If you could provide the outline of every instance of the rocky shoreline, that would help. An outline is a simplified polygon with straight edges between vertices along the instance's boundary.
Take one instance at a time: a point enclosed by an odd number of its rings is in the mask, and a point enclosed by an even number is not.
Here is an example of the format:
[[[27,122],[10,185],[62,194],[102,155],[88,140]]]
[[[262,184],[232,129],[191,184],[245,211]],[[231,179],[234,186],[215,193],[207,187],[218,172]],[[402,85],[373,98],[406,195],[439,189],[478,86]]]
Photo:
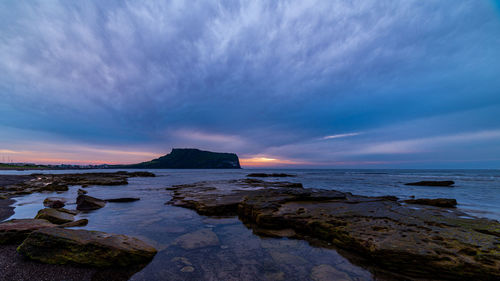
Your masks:
[[[374,197],[358,196],[337,191],[314,189],[305,189],[300,186],[287,183],[258,181],[260,180],[240,180],[205,182],[171,187],[173,198],[167,203],[192,209],[203,215],[221,216],[236,215],[258,234],[263,235],[289,237],[308,240],[327,246],[334,246],[355,255],[358,262],[379,272],[415,280],[423,279],[440,280],[500,280],[500,223],[493,220],[474,218],[454,209],[403,203],[392,197]]]
[[[13,219],[0,223],[0,247],[4,250],[0,256],[0,268],[2,272],[1,280],[31,280],[35,275],[26,275],[26,269],[42,272],[46,275],[56,272],[70,272],[64,280],[86,280],[80,273],[84,275],[90,274],[89,280],[126,280],[150,262],[157,253],[156,249],[138,239],[124,235],[113,234],[95,231],[67,229],[69,227],[84,226],[88,223],[87,219],[75,220],[74,216],[81,210],[90,211],[99,208],[89,208],[91,204],[101,203],[103,207],[106,201],[81,194],[85,190],[78,190],[77,210],[70,210],[63,208],[66,202],[63,198],[53,197],[48,197],[43,202],[46,208],[40,210],[35,218],[19,219]],[[26,176],[0,176],[0,194],[5,198],[43,191],[66,191],[70,185],[79,185],[83,187],[94,185],[119,185],[128,184],[127,179],[131,177],[153,177],[154,174],[146,172],[117,172],[111,173],[64,174],[59,175],[37,174]],[[15,201],[3,198],[0,202],[0,222],[13,214],[13,208],[9,206]],[[131,198],[117,198],[110,201],[123,202],[128,202]],[[36,275],[39,280],[54,280],[49,277]],[[11,253],[14,246],[18,254]],[[28,260],[38,261],[43,264],[33,262]]]
[[[381,279],[410,280],[500,280],[500,223],[493,220],[474,218],[454,208],[457,202],[453,198],[400,200],[394,196],[374,197],[354,195],[350,193],[330,190],[304,188],[300,183],[281,181],[266,181],[250,177],[234,180],[204,181],[191,184],[176,185],[166,188],[172,198],[166,204],[195,210],[200,215],[219,217],[237,217],[258,236],[306,240],[313,246],[335,249],[353,263],[368,269]],[[94,212],[110,203],[134,202],[141,199],[132,197],[101,199],[86,195],[86,190],[78,189],[76,210],[65,209],[66,200],[58,197],[48,197],[43,202],[46,208],[39,211],[36,217],[23,220],[12,220],[0,223],[0,269],[10,280],[30,280],[24,268],[38,276],[43,271],[49,276],[55,272],[69,272],[67,280],[78,280],[78,275],[87,280],[125,280],[142,268],[156,255],[156,250],[142,241],[128,236],[85,230],[72,230],[67,227],[86,225],[87,220],[74,220],[78,212]],[[12,215],[11,197],[35,192],[68,190],[68,186],[117,185],[128,184],[127,178],[138,176],[150,177],[155,175],[147,172],[130,173],[128,172],[53,175],[0,176],[0,205],[0,221]],[[216,235],[208,230],[201,230],[179,236],[171,246],[188,250],[200,247],[212,247],[220,244]],[[315,267],[311,276],[329,273],[329,268]],[[183,263],[181,272],[190,272],[195,269],[190,265]],[[114,271],[123,273],[116,278],[110,278],[107,274]],[[269,177],[282,177],[270,173]],[[44,277],[39,280],[52,280]]]

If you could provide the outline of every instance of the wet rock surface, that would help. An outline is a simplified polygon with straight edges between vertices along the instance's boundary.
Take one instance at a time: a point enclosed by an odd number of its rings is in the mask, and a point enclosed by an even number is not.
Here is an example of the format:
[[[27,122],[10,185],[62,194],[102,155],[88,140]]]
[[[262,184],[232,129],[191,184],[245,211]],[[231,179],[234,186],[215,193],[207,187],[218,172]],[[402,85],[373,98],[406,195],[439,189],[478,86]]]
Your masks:
[[[222,215],[236,214],[250,227],[258,229],[294,231],[294,237],[308,240],[323,246],[332,245],[343,251],[354,255],[357,262],[372,267],[375,271],[390,275],[393,273],[404,279],[479,280],[498,280],[500,276],[500,222],[486,219],[471,219],[460,211],[421,205],[418,209],[403,205],[392,198],[357,196],[336,191],[291,187],[283,183],[272,183],[238,180],[206,182],[172,187],[173,197],[169,204],[193,209],[201,214]],[[317,267],[311,275],[310,279],[321,280],[332,270],[327,267]],[[284,257],[276,254],[275,258]]]
[[[60,211],[56,209],[52,208],[46,208],[41,210],[40,210],[36,216],[35,219],[43,219],[55,224],[62,224],[69,223],[74,221],[74,217],[73,215],[66,212]]]
[[[270,189],[279,188],[283,188],[293,190],[297,190],[303,186],[299,183],[279,182],[268,182],[256,179],[243,179],[241,180],[236,180],[209,182],[202,182],[191,184],[172,186],[166,190],[173,190],[173,198],[167,203],[175,206],[179,206],[194,209],[202,215],[225,216],[237,215],[238,206],[245,197],[254,193],[254,191],[264,188]]]
[[[419,199],[414,199],[404,200],[405,203],[412,204],[424,205],[440,207],[452,208],[456,207],[457,203],[458,202],[454,199],[440,198],[434,199],[430,199],[423,198]]]
[[[82,219],[78,220],[66,223],[59,225],[59,227],[79,227],[86,226],[88,224],[88,220],[86,219]]]
[[[53,208],[61,208],[65,206],[65,203],[68,201],[64,198],[56,197],[48,197],[43,201],[43,205],[46,207]]]
[[[138,266],[147,264],[156,254],[156,249],[138,239],[124,235],[109,234],[103,232],[83,230],[75,230],[59,228],[46,228],[31,233],[18,248],[18,252],[31,259],[50,264],[76,264],[99,267],[117,267]]]
[[[77,206],[77,210],[84,211],[89,211],[99,209],[105,206],[106,205],[106,201],[93,197],[86,195],[79,195],[76,200]]]
[[[56,225],[49,222],[49,221],[41,219],[14,219],[1,223],[0,224],[0,244],[18,244],[22,242],[26,237],[34,231],[45,228],[55,227]]]
[[[85,187],[96,185],[112,186],[129,184],[128,183],[127,179],[131,177],[153,177],[155,174],[148,172],[117,172],[113,173],[90,173],[68,174],[43,174],[21,175],[0,175],[0,196],[4,196],[8,197],[29,194],[35,192],[52,191],[67,191],[69,185],[78,185]]]
[[[415,186],[433,186],[444,187],[448,187],[454,185],[454,181],[418,181],[420,182],[415,182],[407,183],[404,185]]]
[[[17,245],[0,245],[0,273],[0,281],[53,281],[57,280],[72,281],[124,281],[129,280],[131,276],[137,272],[137,269],[127,268],[99,268],[70,265],[45,264],[28,259],[23,256],[16,251]]]

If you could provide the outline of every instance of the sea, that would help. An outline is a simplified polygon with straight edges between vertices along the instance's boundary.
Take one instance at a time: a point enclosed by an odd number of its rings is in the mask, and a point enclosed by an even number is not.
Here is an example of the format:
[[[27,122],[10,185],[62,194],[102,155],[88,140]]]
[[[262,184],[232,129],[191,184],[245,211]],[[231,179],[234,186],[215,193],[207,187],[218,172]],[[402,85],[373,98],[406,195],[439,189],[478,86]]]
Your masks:
[[[127,186],[92,186],[85,188],[90,196],[105,199],[123,197],[139,197],[139,201],[127,203],[109,203],[102,209],[77,215],[77,219],[86,218],[90,221],[83,229],[130,235],[148,242],[159,250],[152,262],[140,271],[130,276],[130,280],[318,280],[324,274],[334,274],[338,279],[355,280],[380,280],[373,272],[341,254],[335,249],[316,247],[305,241],[282,238],[269,238],[257,236],[236,217],[212,218],[198,215],[195,211],[164,204],[172,198],[166,187],[203,181],[240,179],[251,173],[288,173],[296,176],[287,178],[266,178],[264,180],[300,182],[307,188],[317,188],[350,192],[357,195],[378,196],[392,195],[401,199],[418,198],[455,198],[458,202],[457,208],[471,216],[500,220],[500,170],[455,170],[351,169],[284,169],[176,170],[171,169],[159,170],[151,169],[157,176],[153,178],[130,178]],[[74,209],[79,186],[72,186],[68,191],[57,193],[36,193],[14,198],[16,202],[13,218],[33,218],[43,206],[42,202],[46,197],[53,196],[68,198],[67,208]],[[219,241],[216,246],[187,250],[178,247],[174,241],[183,235],[196,232],[201,229],[209,229],[217,235]],[[116,170],[43,170],[39,171],[0,171],[1,174],[112,172]],[[404,183],[424,180],[454,180],[455,186],[449,187],[408,186]]]

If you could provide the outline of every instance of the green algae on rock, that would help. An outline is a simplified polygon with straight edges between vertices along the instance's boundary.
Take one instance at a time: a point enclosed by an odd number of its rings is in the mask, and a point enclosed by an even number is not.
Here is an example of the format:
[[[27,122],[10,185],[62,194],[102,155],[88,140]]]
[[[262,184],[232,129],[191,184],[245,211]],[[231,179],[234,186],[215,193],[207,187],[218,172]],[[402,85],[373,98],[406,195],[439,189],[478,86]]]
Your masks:
[[[150,262],[156,254],[156,249],[142,241],[138,239],[124,235],[110,234],[96,231],[80,230],[75,230],[59,228],[48,228],[32,232],[18,248],[18,252],[31,259],[50,264],[76,264],[99,267],[124,267],[144,265]]]

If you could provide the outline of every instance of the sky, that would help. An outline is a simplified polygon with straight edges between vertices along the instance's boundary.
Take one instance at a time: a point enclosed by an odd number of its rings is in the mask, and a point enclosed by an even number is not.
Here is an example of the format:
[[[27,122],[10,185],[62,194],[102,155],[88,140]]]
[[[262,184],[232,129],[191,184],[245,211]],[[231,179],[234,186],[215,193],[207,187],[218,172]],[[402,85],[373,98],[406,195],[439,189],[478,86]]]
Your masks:
[[[28,1],[0,0],[0,161],[74,164],[131,163],[149,160],[170,152],[171,148],[194,147],[206,150],[237,153],[244,167],[343,168],[500,168],[500,0],[417,0],[395,1],[380,0],[238,1],[54,1],[50,0]]]

